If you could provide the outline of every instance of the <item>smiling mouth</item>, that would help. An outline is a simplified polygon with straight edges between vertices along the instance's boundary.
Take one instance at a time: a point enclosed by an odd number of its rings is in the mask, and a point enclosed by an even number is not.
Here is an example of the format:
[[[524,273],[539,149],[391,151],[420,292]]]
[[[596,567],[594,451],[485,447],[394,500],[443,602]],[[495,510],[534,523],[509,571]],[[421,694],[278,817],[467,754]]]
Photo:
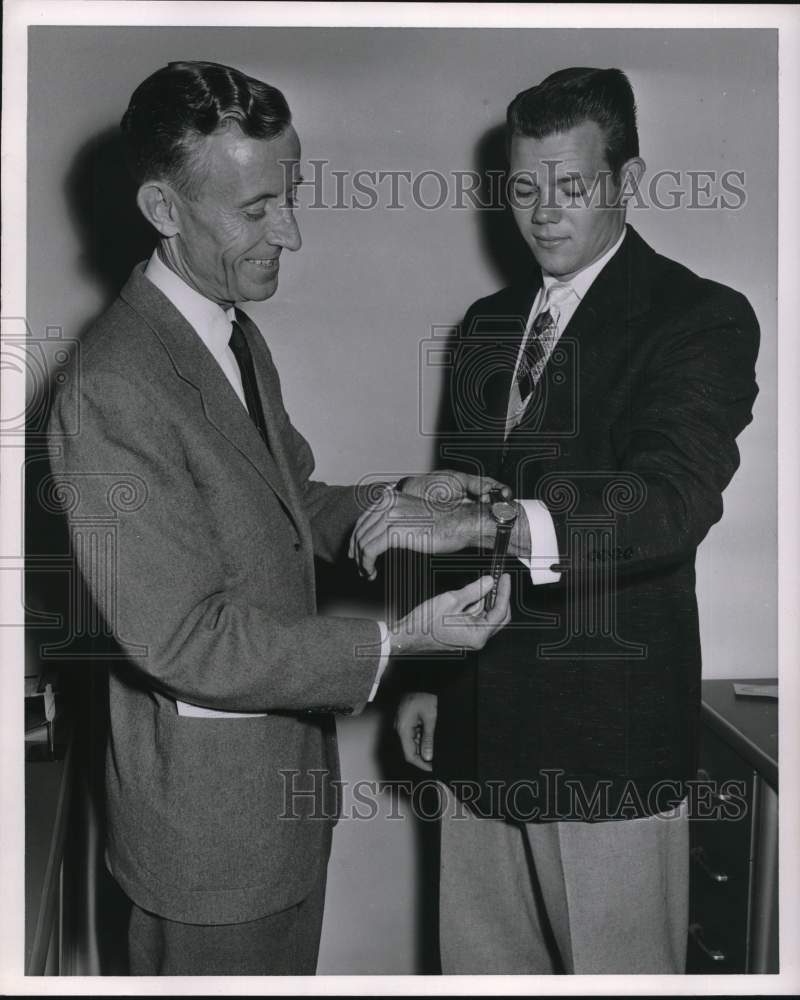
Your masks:
[[[247,258],[247,262],[266,272],[277,271],[279,266],[278,258],[261,259],[253,258]]]

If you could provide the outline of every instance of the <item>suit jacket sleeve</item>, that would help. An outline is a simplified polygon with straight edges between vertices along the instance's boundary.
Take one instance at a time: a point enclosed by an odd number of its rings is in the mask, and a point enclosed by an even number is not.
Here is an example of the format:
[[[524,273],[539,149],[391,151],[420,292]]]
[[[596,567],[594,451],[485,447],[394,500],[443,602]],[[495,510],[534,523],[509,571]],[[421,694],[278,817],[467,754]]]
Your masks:
[[[662,333],[626,415],[612,430],[619,471],[575,479],[575,501],[568,511],[559,511],[547,492],[558,487],[558,476],[538,493],[551,509],[561,554],[568,554],[570,518],[614,514],[616,531],[615,564],[619,575],[650,571],[691,558],[695,549],[722,514],[722,493],[740,463],[735,439],[752,418],[752,406],[757,393],[754,370],[759,340],[758,323],[745,297],[716,285],[717,289]],[[578,555],[569,553],[570,572],[585,572],[591,561],[604,555],[588,547]]]
[[[117,516],[117,561],[109,586],[100,586],[89,546],[78,545],[74,555],[97,606],[121,643],[145,643],[146,651],[132,655],[132,663],[158,690],[176,699],[213,708],[236,711],[293,710],[330,710],[332,705],[358,709],[367,701],[379,661],[380,630],[376,621],[308,615],[302,589],[293,596],[282,593],[280,567],[264,562],[263,598],[257,605],[242,595],[242,587],[231,583],[203,497],[203,484],[194,481],[179,435],[153,434],[152,423],[163,418],[163,408],[144,377],[96,367],[85,371],[56,397],[51,422],[51,466],[63,489],[80,491],[80,504],[67,515],[72,523],[102,518],[108,508],[108,477],[134,478],[145,492],[142,504]],[[80,394],[80,435],[68,438],[62,414],[72,412],[75,394]]]

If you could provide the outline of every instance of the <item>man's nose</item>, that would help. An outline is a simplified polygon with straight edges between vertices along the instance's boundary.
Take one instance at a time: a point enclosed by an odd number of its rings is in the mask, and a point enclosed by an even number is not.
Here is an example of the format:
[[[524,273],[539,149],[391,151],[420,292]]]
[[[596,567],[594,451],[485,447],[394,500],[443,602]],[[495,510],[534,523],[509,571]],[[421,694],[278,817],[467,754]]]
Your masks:
[[[278,246],[291,251],[298,251],[302,244],[302,240],[299,229],[293,210],[289,207],[285,207],[280,210],[278,218],[274,219],[267,235],[267,240],[271,245]]]
[[[541,226],[549,224],[555,224],[559,222],[561,217],[561,209],[553,203],[552,197],[548,195],[544,195],[538,199],[532,213],[532,220],[533,224]]]

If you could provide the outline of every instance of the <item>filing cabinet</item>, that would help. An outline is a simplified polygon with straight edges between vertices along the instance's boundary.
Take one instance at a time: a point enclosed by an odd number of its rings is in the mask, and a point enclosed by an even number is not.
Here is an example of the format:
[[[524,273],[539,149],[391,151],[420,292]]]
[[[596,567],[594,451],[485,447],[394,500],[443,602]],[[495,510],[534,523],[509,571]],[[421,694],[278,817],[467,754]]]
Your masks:
[[[732,681],[711,681],[703,683],[703,723],[697,792],[691,818],[690,926],[687,962],[688,974],[729,974],[778,972],[777,702],[752,698],[740,699],[734,694]]]

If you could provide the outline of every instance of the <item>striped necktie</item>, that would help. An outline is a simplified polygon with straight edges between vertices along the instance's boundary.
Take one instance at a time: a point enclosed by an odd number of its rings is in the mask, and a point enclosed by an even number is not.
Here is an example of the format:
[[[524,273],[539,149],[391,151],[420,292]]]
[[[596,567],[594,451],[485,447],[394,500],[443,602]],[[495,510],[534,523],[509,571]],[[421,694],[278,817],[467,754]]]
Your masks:
[[[539,381],[545,366],[554,348],[559,336],[559,326],[560,306],[573,292],[571,285],[555,282],[547,287],[539,310],[533,322],[520,358],[510,396],[507,426],[507,433],[519,423],[528,401]]]

